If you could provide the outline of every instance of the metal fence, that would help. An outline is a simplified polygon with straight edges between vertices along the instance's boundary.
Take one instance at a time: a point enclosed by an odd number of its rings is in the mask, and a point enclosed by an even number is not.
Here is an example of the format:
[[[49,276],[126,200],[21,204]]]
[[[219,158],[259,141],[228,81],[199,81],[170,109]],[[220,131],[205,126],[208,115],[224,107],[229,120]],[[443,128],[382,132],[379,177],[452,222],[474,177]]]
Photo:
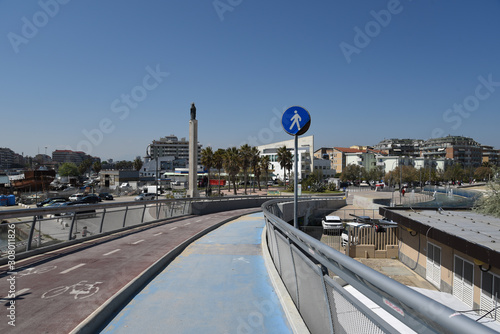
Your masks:
[[[282,214],[278,206],[279,200],[272,200],[263,204],[269,250],[276,268],[290,295],[311,333],[397,333],[403,331],[422,333],[493,333],[495,332],[463,315],[456,315],[455,311],[393,280],[320,242],[314,238],[295,228],[279,218]],[[390,315],[383,317],[368,307],[359,295],[370,300]],[[406,328],[396,327],[387,320],[392,316],[402,326]]]
[[[206,199],[200,198],[190,198],[124,202],[108,202],[100,204],[65,206],[50,208],[37,208],[0,211],[0,261],[6,258],[9,250],[14,250],[18,256],[27,251],[56,244],[113,232],[119,230],[180,216],[191,214],[194,202],[198,211],[202,210],[204,206],[216,206],[223,209],[231,207],[232,203],[245,201],[253,207],[258,207],[264,200],[257,204],[253,204],[258,196],[225,196],[223,197]],[[15,236],[15,239],[9,239],[9,236]],[[239,207],[245,207],[244,203]]]

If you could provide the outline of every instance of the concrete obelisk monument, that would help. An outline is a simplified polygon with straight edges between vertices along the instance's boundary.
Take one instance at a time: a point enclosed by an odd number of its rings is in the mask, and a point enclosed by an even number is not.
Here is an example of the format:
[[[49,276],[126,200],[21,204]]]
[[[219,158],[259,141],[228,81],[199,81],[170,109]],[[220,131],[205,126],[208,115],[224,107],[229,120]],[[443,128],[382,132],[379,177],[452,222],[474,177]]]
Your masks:
[[[190,113],[191,117],[189,124],[189,172],[188,181],[189,187],[188,191],[187,196],[193,198],[199,196],[197,188],[197,172],[198,150],[198,143],[197,136],[198,126],[198,122],[196,119],[196,108],[194,102],[191,105]]]

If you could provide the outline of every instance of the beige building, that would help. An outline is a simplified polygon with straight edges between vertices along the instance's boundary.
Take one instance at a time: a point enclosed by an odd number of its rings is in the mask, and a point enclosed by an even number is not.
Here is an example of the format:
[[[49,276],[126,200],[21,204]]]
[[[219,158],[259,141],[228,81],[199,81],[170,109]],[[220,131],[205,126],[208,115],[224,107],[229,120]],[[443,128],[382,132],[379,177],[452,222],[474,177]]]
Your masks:
[[[391,208],[383,208],[381,213],[387,218],[397,222],[399,226],[399,260],[431,283],[439,290],[450,294],[464,303],[472,310],[480,310],[481,316],[492,310],[491,317],[500,321],[500,310],[495,311],[495,307],[500,300],[500,233],[500,219],[479,214],[471,211],[459,210],[398,210]]]

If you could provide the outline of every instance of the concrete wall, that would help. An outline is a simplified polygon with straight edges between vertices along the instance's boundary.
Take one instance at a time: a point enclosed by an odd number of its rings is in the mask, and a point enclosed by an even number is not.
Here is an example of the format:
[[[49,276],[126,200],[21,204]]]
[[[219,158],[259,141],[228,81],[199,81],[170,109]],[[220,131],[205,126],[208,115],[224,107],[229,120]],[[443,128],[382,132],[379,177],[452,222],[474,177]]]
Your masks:
[[[300,226],[315,226],[318,224],[318,220],[331,212],[339,209],[346,205],[346,200],[342,197],[337,197],[326,200],[314,200],[314,199],[303,201],[299,201],[298,206],[298,217],[304,219]],[[278,204],[283,215],[283,220],[287,222],[293,221],[294,217],[294,203],[293,201]]]
[[[252,208],[260,209],[261,205],[265,202],[271,200],[265,197],[261,197],[257,198],[239,199],[237,200],[231,199],[216,201],[207,201],[193,202],[191,214],[196,215],[201,215],[232,210]]]

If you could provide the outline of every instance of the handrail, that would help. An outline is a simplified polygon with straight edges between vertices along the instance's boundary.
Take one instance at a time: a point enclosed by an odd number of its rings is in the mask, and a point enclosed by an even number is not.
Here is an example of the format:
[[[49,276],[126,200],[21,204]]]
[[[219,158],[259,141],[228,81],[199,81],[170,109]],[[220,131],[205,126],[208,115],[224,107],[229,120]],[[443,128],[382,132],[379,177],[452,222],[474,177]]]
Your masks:
[[[25,251],[30,251],[36,248],[43,248],[47,246],[56,247],[54,244],[62,245],[80,239],[85,239],[91,236],[102,235],[144,224],[152,223],[175,217],[192,214],[193,203],[197,203],[198,208],[218,203],[242,201],[242,207],[260,205],[255,199],[262,199],[262,196],[230,196],[206,198],[202,197],[173,199],[162,199],[142,201],[110,202],[84,205],[76,205],[57,207],[29,208],[0,211],[0,222],[8,222],[9,224],[0,224],[0,229],[11,228],[8,226],[15,226],[16,242],[16,255],[23,256]],[[12,249],[13,245],[2,245],[0,239],[0,262],[4,261],[7,254],[7,249]],[[275,197],[265,196],[265,198],[283,198],[283,196]],[[219,205],[220,209],[224,209],[226,205]]]
[[[326,272],[330,271],[333,276],[337,276],[356,289],[407,326],[419,333],[496,333],[493,330],[463,315],[457,315],[455,311],[378,272],[339,252],[297,229],[279,218],[281,214],[278,204],[283,200],[270,200],[261,206],[268,226],[268,239],[275,240],[275,249],[270,249],[277,270],[290,254],[286,250],[283,254],[283,242],[279,242],[284,237],[293,249],[299,249],[302,254],[312,259],[312,263],[320,264]],[[344,326],[335,320],[338,315],[331,313],[329,319],[335,319],[329,324],[332,332],[336,332],[335,326]],[[334,310],[332,306],[332,296],[327,294],[323,299],[325,309]],[[285,271],[296,273],[295,284],[300,279],[301,272],[297,272],[297,268],[281,268]],[[296,261],[300,262],[299,258],[294,257],[288,263],[296,266]],[[289,291],[302,288],[298,285],[290,284]],[[385,332],[391,332],[391,329],[377,323],[376,326],[383,327]],[[328,275],[322,275],[324,285],[329,280]],[[308,326],[317,325],[309,323],[304,319]],[[323,305],[317,305],[319,310]],[[286,282],[291,280],[287,277]],[[299,310],[301,305],[297,305]],[[326,324],[324,328],[329,328]],[[327,318],[323,317],[320,321]]]

